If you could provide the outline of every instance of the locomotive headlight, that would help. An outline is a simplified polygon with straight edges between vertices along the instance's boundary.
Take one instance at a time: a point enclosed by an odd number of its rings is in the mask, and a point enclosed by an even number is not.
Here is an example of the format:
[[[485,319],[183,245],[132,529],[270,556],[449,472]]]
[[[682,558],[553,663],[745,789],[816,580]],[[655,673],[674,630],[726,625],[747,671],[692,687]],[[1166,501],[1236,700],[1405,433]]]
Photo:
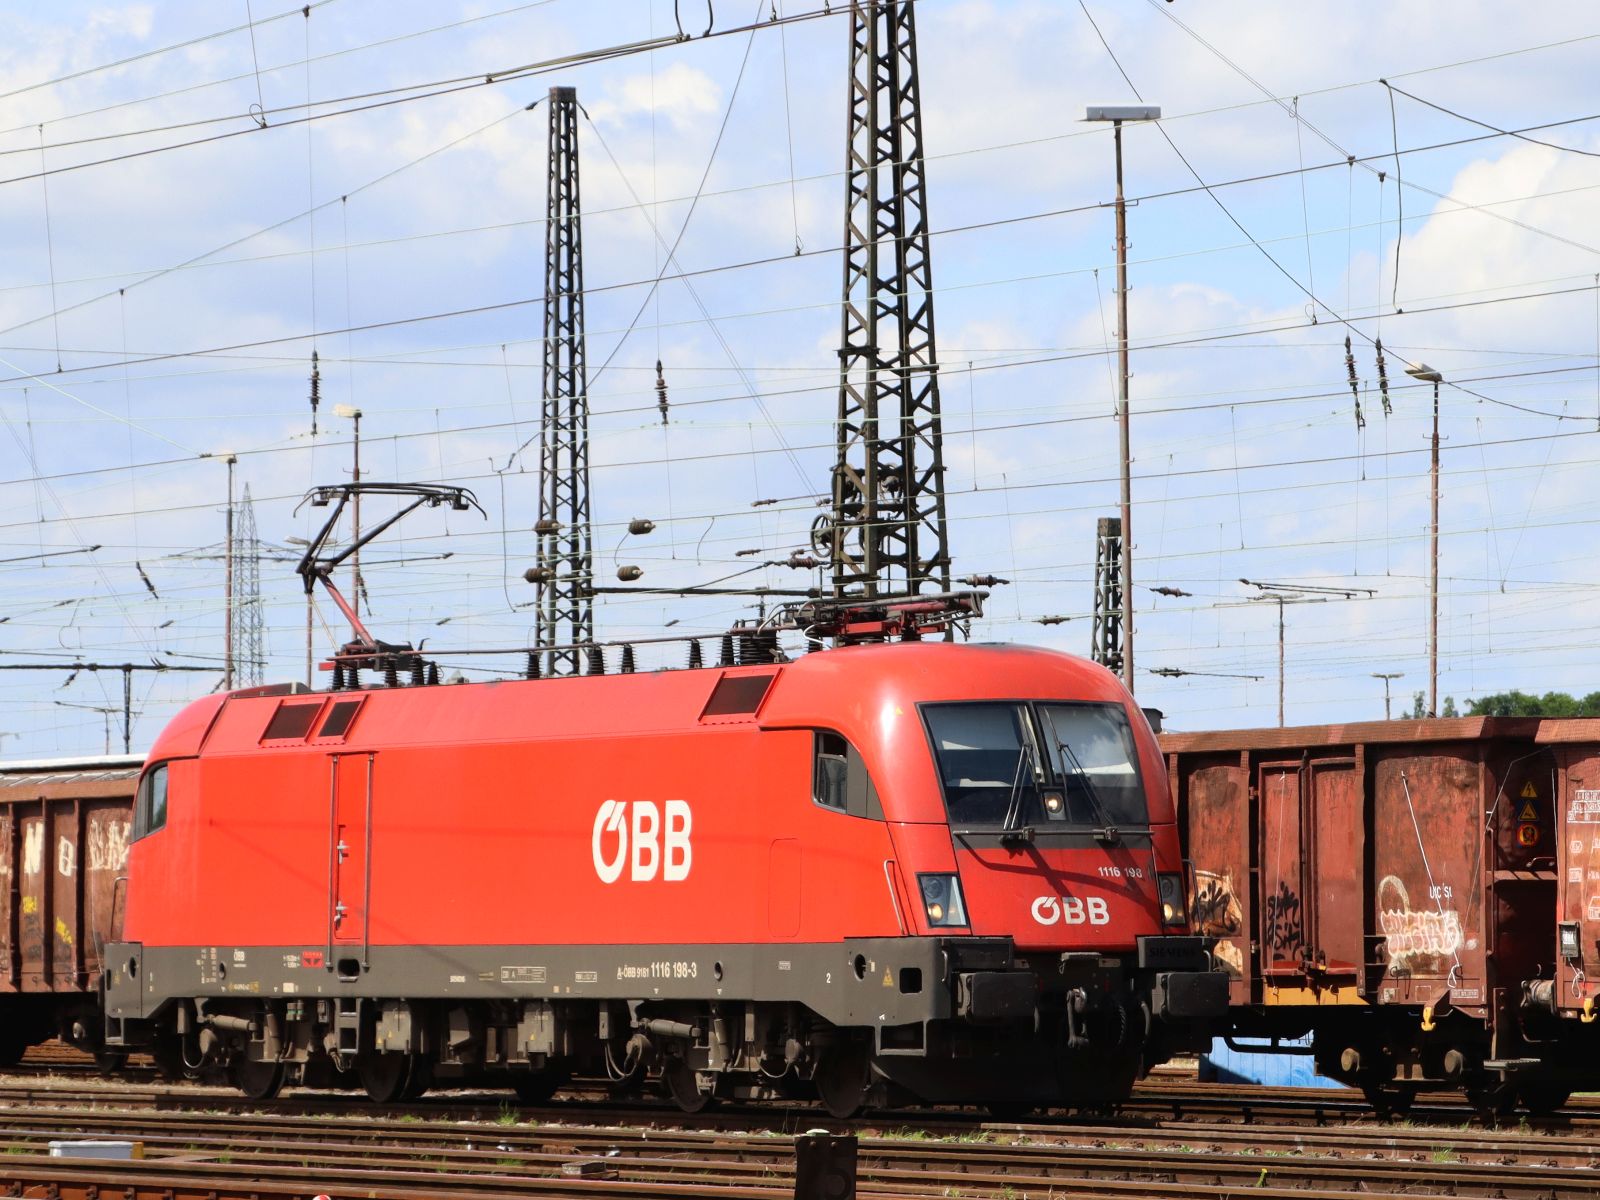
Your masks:
[[[923,874],[918,877],[928,923],[931,927],[964,927],[969,924],[958,877],[953,874]]]
[[[1056,792],[1046,792],[1042,798],[1042,805],[1047,818],[1052,821],[1059,821],[1065,819],[1065,806],[1063,796]]]
[[[1160,874],[1158,878],[1158,898],[1160,902],[1162,923],[1165,926],[1182,926],[1187,924],[1187,916],[1185,906],[1183,876],[1178,874]]]

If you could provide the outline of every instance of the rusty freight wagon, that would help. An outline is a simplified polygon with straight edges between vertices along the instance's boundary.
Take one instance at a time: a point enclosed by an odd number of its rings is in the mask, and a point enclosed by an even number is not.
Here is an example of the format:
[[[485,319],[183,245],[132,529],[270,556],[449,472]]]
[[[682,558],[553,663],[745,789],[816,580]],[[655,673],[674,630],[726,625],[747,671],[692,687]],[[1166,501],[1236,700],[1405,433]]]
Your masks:
[[[1537,740],[1554,758],[1557,815],[1560,823],[1557,850],[1557,973],[1550,985],[1537,987],[1533,995],[1542,1008],[1600,1032],[1600,899],[1600,719],[1542,720]]]
[[[1278,1039],[1310,1034],[1318,1071],[1359,1088],[1380,1108],[1402,1108],[1422,1088],[1461,1088],[1484,1107],[1558,1107],[1575,1086],[1600,1086],[1600,1036],[1584,1020],[1583,1001],[1595,994],[1582,975],[1600,969],[1600,902],[1584,927],[1589,940],[1558,964],[1558,909],[1571,922],[1580,887],[1560,888],[1558,868],[1588,870],[1562,838],[1560,797],[1600,788],[1600,721],[1555,723],[1523,718],[1462,718],[1168,735],[1161,739],[1193,879],[1191,901],[1197,929],[1217,938],[1215,954],[1230,974],[1231,1036]],[[1557,724],[1568,727],[1564,744],[1551,742]],[[1587,836],[1600,844],[1600,810]]]
[[[115,1065],[117,1057],[103,1053],[100,995],[101,952],[120,916],[133,802],[142,756],[0,763],[0,996],[0,1066],[16,1063],[28,1046],[59,1036],[97,1054],[106,1066]]]

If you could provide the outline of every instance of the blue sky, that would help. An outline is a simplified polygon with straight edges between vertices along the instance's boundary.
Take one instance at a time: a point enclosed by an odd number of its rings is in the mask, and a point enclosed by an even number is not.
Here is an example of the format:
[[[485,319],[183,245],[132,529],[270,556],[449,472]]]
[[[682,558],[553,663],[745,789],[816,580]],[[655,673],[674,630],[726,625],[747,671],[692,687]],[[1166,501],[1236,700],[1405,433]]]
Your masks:
[[[780,587],[809,583],[800,572],[755,567],[804,546],[827,482],[837,382],[847,26],[840,15],[705,39],[706,5],[682,0],[685,42],[489,85],[488,73],[675,33],[672,3],[626,0],[441,5],[328,0],[311,11],[252,0],[253,39],[241,4],[11,4],[0,51],[0,559],[0,661],[220,663],[224,454],[235,453],[269,557],[262,563],[271,680],[303,674],[304,610],[289,541],[314,527],[298,496],[348,470],[350,425],[333,406],[359,405],[369,473],[473,487],[489,518],[421,514],[366,560],[375,633],[437,648],[527,643],[537,458],[514,454],[537,430],[546,112],[524,108],[558,83],[579,89],[598,572],[635,563],[657,587],[741,576]],[[1007,576],[973,635],[1088,651],[1095,518],[1116,511],[1110,133],[1080,121],[1087,103],[1161,104],[1163,127],[1129,129],[1137,664],[1217,674],[1138,678],[1138,695],[1187,730],[1276,721],[1276,619],[1239,578],[1373,590],[1372,598],[1289,609],[1287,691],[1291,724],[1380,716],[1383,672],[1404,672],[1397,695],[1426,685],[1427,390],[1403,376],[1408,359],[1444,373],[1440,693],[1462,699],[1509,687],[1594,691],[1592,475],[1600,447],[1600,249],[1590,216],[1600,175],[1592,9],[1559,2],[1520,10],[1513,26],[1500,5],[1088,3],[1125,80],[1079,4],[918,0],[919,33],[955,572]],[[0,672],[0,752],[9,757],[98,752],[120,680],[62,673]],[[627,597],[600,606],[604,637],[719,629],[750,610],[730,601]],[[135,747],[217,675],[139,677]],[[1365,429],[1357,430],[1344,359],[1345,318],[1387,347],[1392,413],[1384,415],[1370,342],[1353,339]],[[814,6],[722,2],[714,30]],[[311,350],[321,359],[323,407],[315,439],[306,398]],[[662,428],[653,389],[655,359],[664,362],[674,414]],[[344,635],[324,603],[315,636],[320,656]],[[680,275],[651,291],[673,243]],[[655,520],[653,535],[624,537],[631,517]]]

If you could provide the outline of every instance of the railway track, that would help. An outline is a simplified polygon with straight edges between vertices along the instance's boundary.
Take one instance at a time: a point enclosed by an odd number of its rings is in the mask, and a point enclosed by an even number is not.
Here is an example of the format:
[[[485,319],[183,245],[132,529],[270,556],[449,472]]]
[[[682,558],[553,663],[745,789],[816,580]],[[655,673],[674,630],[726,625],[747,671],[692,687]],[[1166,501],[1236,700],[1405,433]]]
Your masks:
[[[429,1123],[411,1115],[354,1117],[54,1108],[19,1109],[8,1104],[0,1110],[0,1184],[13,1190],[52,1186],[66,1200],[111,1187],[146,1194],[284,1197],[319,1191],[334,1195],[591,1195],[602,1180],[607,1194],[647,1197],[768,1197],[792,1191],[793,1142],[767,1132],[530,1124],[513,1110],[490,1121],[466,1121],[447,1108]],[[1188,1125],[1144,1128],[1124,1125],[979,1127],[943,1136],[920,1126],[861,1132],[857,1190],[864,1196],[1014,1200],[1036,1192],[1062,1196],[1222,1197],[1246,1189],[1268,1196],[1438,1194],[1536,1200],[1588,1196],[1600,1188],[1600,1161],[1587,1141],[1538,1133],[1388,1129],[1283,1130],[1268,1141],[1259,1130]],[[47,1158],[46,1143],[63,1137],[135,1139],[144,1145],[143,1161],[109,1164]]]
[[[807,1106],[733,1105],[689,1118],[665,1102],[607,1100],[598,1089],[540,1109],[518,1106],[502,1093],[453,1093],[408,1106],[377,1106],[350,1094],[295,1092],[265,1106],[244,1101],[229,1089],[137,1079],[95,1077],[84,1056],[59,1045],[30,1052],[26,1077],[0,1081],[0,1190],[91,1200],[113,1187],[130,1200],[148,1197],[278,1200],[315,1194],[410,1196],[565,1196],[596,1191],[645,1198],[764,1200],[793,1193],[793,1136],[820,1125],[859,1136],[859,1194],[922,1200],[1026,1200],[1033,1195],[1211,1200],[1247,1189],[1268,1197],[1448,1195],[1559,1200],[1600,1192],[1600,1104],[1580,1101],[1555,1120],[1501,1129],[1465,1124],[1471,1112],[1461,1103],[1420,1104],[1407,1125],[1377,1122],[1363,1106],[1338,1092],[1201,1084],[1179,1067],[1147,1081],[1115,1118],[1045,1117],[1025,1122],[997,1122],[960,1110],[900,1111],[840,1123]],[[49,1158],[46,1145],[58,1139],[121,1139],[143,1144],[143,1161],[111,1164]]]

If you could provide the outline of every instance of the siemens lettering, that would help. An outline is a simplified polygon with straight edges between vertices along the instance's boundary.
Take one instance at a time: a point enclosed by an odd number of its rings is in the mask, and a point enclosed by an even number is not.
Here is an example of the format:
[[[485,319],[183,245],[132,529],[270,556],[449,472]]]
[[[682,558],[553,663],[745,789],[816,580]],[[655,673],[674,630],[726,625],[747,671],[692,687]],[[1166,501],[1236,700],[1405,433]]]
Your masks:
[[[692,814],[688,802],[668,799],[662,807],[651,801],[628,801],[607,800],[598,809],[592,832],[592,853],[595,870],[602,882],[609,884],[618,881],[626,866],[631,882],[647,882],[659,878],[672,883],[686,879],[692,864],[691,832]],[[605,844],[615,839],[609,857],[605,851]]]

